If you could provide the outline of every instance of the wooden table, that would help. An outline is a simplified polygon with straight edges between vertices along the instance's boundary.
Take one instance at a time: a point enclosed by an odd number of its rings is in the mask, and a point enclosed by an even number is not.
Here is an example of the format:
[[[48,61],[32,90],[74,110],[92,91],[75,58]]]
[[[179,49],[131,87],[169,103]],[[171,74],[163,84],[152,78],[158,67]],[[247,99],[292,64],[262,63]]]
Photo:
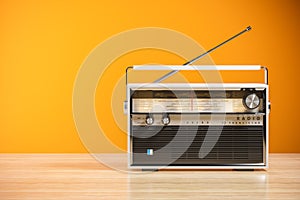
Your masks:
[[[202,170],[160,171],[151,173],[147,172],[137,174],[127,173],[116,171],[104,166],[88,154],[0,154],[0,199],[28,199],[32,200],[39,199],[61,199],[65,200],[74,199],[160,199],[272,199],[300,199],[300,154],[270,154],[270,168],[266,171],[262,170],[250,171],[212,170]]]

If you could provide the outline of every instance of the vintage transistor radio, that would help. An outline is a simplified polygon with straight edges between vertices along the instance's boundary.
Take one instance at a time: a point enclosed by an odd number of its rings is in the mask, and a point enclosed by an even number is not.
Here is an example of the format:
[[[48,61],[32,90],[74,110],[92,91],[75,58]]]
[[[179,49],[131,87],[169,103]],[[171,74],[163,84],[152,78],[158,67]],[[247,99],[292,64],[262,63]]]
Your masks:
[[[126,77],[129,70],[172,70],[169,74],[152,83],[126,83],[127,89],[127,96],[126,107],[128,118],[128,168],[155,170],[161,168],[212,168],[251,169],[263,169],[268,167],[268,149],[269,117],[270,105],[268,97],[269,92],[268,83],[268,72],[266,67],[255,65],[189,66],[183,66],[134,66],[127,68]],[[264,70],[265,76],[264,83],[161,83],[163,79],[181,70],[228,70],[232,71],[239,70]]]

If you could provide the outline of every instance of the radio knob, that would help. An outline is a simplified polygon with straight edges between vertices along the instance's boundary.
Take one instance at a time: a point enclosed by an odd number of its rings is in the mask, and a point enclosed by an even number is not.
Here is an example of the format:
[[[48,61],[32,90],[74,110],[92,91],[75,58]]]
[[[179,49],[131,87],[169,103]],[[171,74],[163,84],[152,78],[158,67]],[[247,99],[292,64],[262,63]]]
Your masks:
[[[154,122],[154,118],[151,116],[147,116],[145,121],[147,125],[152,125]]]
[[[168,125],[170,123],[170,119],[168,115],[164,115],[162,119],[162,122],[164,125]]]
[[[253,93],[251,94],[250,94],[247,96],[246,97],[244,100],[244,106],[248,109],[254,109],[258,107],[260,103],[260,100],[258,96],[254,93]]]

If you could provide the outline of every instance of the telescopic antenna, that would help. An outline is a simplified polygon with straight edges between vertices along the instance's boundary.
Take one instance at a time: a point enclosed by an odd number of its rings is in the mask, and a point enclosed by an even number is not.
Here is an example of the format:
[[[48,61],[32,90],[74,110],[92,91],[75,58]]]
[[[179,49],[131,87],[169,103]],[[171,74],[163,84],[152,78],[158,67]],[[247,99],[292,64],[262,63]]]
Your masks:
[[[183,66],[192,64],[193,63],[203,57],[220,47],[232,40],[246,32],[251,30],[252,29],[251,26],[248,26],[248,27],[239,33],[235,35],[223,42],[216,46],[204,53],[183,64]],[[174,70],[166,74],[160,78],[155,81],[154,82],[154,83],[158,83],[164,80],[178,72],[180,70]]]

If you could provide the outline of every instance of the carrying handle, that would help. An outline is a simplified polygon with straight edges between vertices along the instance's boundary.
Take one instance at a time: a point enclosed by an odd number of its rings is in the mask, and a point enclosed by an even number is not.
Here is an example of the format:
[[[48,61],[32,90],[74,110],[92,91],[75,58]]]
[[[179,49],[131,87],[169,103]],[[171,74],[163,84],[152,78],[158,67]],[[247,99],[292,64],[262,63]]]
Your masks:
[[[126,86],[128,82],[127,74],[129,69],[140,71],[159,71],[164,70],[164,71],[168,70],[175,71],[253,71],[264,70],[264,83],[268,85],[268,71],[267,67],[262,66],[258,65],[213,65],[193,66],[188,66],[176,65],[172,66],[162,65],[136,65],[138,66],[133,66],[127,67],[126,72]]]

